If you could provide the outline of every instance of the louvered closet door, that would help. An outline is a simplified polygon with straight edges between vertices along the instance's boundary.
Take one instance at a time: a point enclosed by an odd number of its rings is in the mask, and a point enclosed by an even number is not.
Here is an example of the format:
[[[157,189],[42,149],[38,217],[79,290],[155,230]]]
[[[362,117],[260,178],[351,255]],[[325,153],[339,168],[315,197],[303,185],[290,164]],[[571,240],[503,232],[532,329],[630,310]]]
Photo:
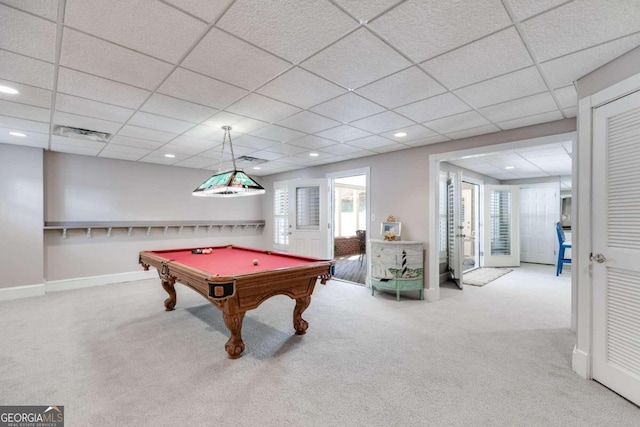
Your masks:
[[[594,111],[593,162],[593,184],[592,231],[594,259],[592,263],[593,291],[593,378],[640,406],[640,145],[640,91],[593,110]]]
[[[504,185],[484,185],[484,212],[483,216],[484,234],[482,267],[512,267],[520,265],[519,213],[519,187]]]

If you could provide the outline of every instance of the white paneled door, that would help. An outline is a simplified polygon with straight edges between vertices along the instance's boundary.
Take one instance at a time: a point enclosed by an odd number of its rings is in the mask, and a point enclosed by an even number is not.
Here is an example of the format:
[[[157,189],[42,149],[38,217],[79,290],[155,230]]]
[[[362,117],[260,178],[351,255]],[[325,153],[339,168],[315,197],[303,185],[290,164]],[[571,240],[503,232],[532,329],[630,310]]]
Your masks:
[[[519,222],[520,218],[519,209],[519,187],[507,185],[484,185],[484,211],[483,215],[484,237],[481,264],[485,267],[512,267],[520,265],[520,251]]]
[[[525,262],[545,264],[555,264],[558,247],[558,239],[556,233],[555,223],[560,220],[560,183],[555,183],[528,186],[520,188],[520,225],[521,261]]]
[[[640,262],[640,128],[640,91],[594,109],[592,192],[592,227],[593,251],[591,256],[593,289],[593,357],[592,372],[593,378],[640,406]]]
[[[330,252],[328,211],[328,188],[327,179],[311,179],[307,180],[296,180],[289,183],[288,189],[289,211],[289,252],[293,254],[315,257],[326,259],[330,257]]]

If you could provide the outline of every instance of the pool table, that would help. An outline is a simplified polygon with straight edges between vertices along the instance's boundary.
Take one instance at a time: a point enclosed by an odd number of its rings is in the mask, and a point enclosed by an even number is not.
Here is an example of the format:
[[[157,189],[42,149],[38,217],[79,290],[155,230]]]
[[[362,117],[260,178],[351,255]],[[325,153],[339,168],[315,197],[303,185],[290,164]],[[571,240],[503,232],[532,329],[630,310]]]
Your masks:
[[[294,255],[278,252],[227,245],[211,247],[211,253],[196,253],[203,248],[193,248],[147,251],[140,251],[139,262],[146,271],[151,266],[157,269],[162,285],[169,296],[164,302],[166,311],[172,311],[176,304],[175,282],[179,282],[191,288],[206,298],[222,311],[224,322],[230,332],[230,337],[224,346],[230,358],[235,359],[240,357],[245,348],[241,335],[242,323],[246,311],[257,308],[264,300],[276,295],[286,295],[297,301],[293,313],[293,327],[298,335],[305,334],[309,323],[302,318],[302,314],[309,305],[317,278],[324,284],[330,279],[334,261]]]

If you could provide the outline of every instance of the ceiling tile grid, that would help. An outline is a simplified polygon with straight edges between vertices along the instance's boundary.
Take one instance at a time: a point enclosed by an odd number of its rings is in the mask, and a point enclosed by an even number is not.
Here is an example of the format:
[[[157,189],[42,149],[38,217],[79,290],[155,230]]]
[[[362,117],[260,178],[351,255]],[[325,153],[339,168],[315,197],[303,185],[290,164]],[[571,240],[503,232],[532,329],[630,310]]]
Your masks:
[[[58,0],[0,0],[0,85],[18,90],[17,94],[0,93],[0,143],[40,147],[69,153],[213,170],[212,157],[222,141],[222,126],[231,126],[235,151],[267,160],[259,165],[243,162],[257,176],[432,144],[573,117],[578,113],[575,80],[640,45],[640,0],[462,0],[447,2],[436,0],[300,1],[222,0],[131,0],[114,7],[110,0],[66,0],[59,12]],[[63,124],[113,134],[106,143],[50,134],[55,126]],[[554,173],[567,166],[566,159],[555,163]],[[513,172],[499,170],[501,176],[514,176]],[[16,137],[8,132],[25,133],[26,137]]]

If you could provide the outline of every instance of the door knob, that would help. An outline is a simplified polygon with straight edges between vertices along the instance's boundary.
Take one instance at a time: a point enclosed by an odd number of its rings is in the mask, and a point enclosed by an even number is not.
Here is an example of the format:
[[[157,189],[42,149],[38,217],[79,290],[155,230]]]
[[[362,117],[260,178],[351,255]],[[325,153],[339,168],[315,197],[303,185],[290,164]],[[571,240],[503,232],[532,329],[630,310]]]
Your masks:
[[[603,254],[599,253],[595,254],[591,254],[590,256],[590,260],[599,263],[604,263],[606,260],[605,256]]]

